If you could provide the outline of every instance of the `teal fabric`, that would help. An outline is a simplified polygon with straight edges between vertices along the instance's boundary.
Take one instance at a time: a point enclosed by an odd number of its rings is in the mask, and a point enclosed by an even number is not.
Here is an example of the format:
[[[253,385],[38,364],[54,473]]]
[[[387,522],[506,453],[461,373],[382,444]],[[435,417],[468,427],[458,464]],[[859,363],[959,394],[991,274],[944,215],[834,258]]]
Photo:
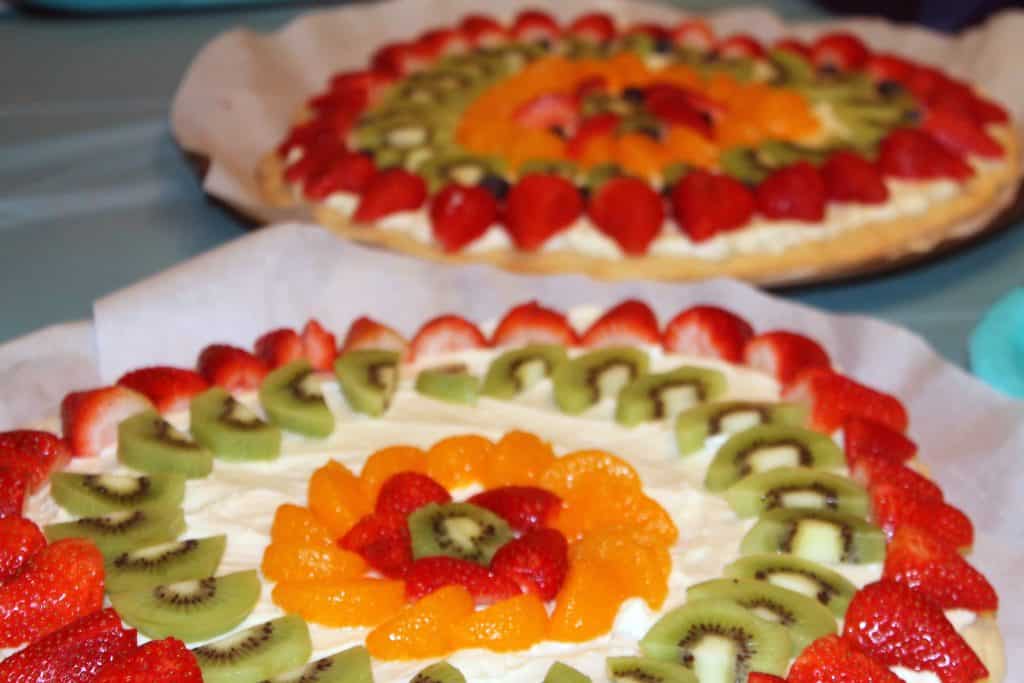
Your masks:
[[[1024,288],[1015,290],[996,303],[984,316],[971,336],[969,348],[971,369],[980,377],[1005,393],[1018,398],[1024,398]]]

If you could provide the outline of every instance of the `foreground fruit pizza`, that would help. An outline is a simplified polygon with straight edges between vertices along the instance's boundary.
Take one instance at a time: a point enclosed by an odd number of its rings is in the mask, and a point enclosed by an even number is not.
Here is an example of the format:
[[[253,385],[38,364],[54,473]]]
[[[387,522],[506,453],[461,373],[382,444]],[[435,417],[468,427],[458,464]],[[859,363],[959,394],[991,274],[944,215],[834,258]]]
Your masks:
[[[456,682],[467,680],[577,682],[595,680],[706,683],[849,681],[1001,682],[1004,668],[995,589],[965,558],[975,536],[971,522],[922,471],[902,402],[842,374],[819,343],[792,330],[756,330],[736,314],[712,305],[690,306],[662,326],[646,303],[630,299],[606,311],[574,310],[568,316],[532,301],[512,309],[486,331],[454,313],[427,321],[411,339],[372,318],[356,319],[341,340],[313,319],[302,330],[274,329],[256,340],[252,350],[215,343],[202,351],[195,368],[147,367],[127,373],[113,385],[71,393],[63,401],[59,429],[0,433],[0,648],[0,680],[9,681]]]
[[[320,221],[351,238],[446,261],[479,261],[534,272],[583,271],[603,277],[684,279],[724,273],[770,282],[865,266],[940,242],[950,228],[985,210],[1018,180],[1016,138],[1007,111],[981,92],[937,68],[892,54],[875,52],[853,34],[833,31],[807,43],[790,38],[766,44],[749,35],[716,36],[708,23],[692,18],[675,25],[641,24],[619,27],[607,13],[591,13],[561,24],[543,11],[523,11],[506,24],[484,15],[468,15],[456,26],[432,29],[409,41],[381,46],[363,69],[336,73],[325,90],[309,99],[281,143],[264,158],[257,173],[266,199],[276,205],[307,204]]]

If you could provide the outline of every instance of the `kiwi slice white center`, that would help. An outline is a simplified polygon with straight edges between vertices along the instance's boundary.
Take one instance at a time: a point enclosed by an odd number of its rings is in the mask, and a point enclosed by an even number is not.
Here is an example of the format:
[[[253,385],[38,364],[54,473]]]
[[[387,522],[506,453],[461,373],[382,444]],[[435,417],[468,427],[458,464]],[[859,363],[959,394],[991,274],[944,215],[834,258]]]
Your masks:
[[[710,421],[711,428],[710,433],[715,434],[723,433],[730,434],[745,430],[763,423],[765,419],[763,411],[753,408],[742,408],[725,412]]]
[[[800,444],[793,442],[780,442],[778,443],[769,443],[755,444],[742,454],[744,462],[741,470],[744,475],[756,472],[761,472],[780,467],[799,466],[806,466],[810,464],[810,458],[805,448]]]
[[[224,407],[219,419],[235,428],[257,428],[263,425],[262,419],[246,406],[232,397],[224,401]]]

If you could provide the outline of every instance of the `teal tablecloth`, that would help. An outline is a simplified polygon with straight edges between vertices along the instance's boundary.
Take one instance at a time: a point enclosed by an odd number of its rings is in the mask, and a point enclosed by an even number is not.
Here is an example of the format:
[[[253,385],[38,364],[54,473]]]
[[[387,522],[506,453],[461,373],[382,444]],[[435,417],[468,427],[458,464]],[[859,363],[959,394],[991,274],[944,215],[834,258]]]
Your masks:
[[[270,31],[296,16],[303,8],[272,8],[189,14],[85,19],[28,16],[13,12],[0,12],[0,274],[0,342],[51,323],[89,316],[93,299],[242,234],[244,229],[231,215],[206,201],[193,174],[171,139],[166,118],[171,98],[192,56],[216,34],[239,25]],[[793,298],[834,311],[861,313],[896,321],[924,335],[944,356],[964,365],[967,335],[988,305],[1024,279],[1024,230],[1011,229],[954,257],[872,282],[809,288],[791,292]],[[807,19],[827,16],[808,0],[767,2],[785,17]],[[682,3],[697,10],[737,3],[705,2]]]

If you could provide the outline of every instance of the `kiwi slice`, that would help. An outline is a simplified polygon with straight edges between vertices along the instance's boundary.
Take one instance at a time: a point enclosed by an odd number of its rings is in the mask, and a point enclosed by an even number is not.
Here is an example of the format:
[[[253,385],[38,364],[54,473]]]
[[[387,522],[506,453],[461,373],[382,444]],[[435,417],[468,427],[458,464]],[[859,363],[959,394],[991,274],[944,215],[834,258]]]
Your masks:
[[[742,557],[725,567],[723,572],[726,577],[758,580],[793,591],[814,599],[831,610],[836,617],[843,618],[850,601],[857,590],[856,586],[840,574],[820,564],[791,555],[771,554],[759,554]]]
[[[603,398],[617,395],[629,383],[647,371],[649,360],[645,351],[629,347],[610,347],[584,354],[558,366],[552,374],[555,402],[562,411],[569,414],[580,414]]]
[[[506,521],[487,509],[468,503],[451,503],[443,504],[431,503],[419,508],[409,515],[407,523],[410,531],[414,558],[445,555],[488,565],[495,552],[514,537]]]
[[[192,650],[201,669],[204,683],[236,683],[261,681],[299,667],[309,659],[312,649],[308,626],[302,619],[294,615],[289,615],[248,628]]]
[[[257,570],[250,570],[215,577],[185,580],[136,591],[110,593],[111,603],[125,621],[150,638],[157,639],[173,636],[186,642],[196,642],[220,636],[242,623],[255,607],[262,590]]]
[[[765,511],[781,508],[801,508],[834,510],[866,518],[869,511],[869,500],[866,491],[847,477],[803,467],[781,467],[750,475],[729,487],[724,493],[727,502],[741,518],[757,516]]]
[[[206,577],[214,574],[221,561],[226,545],[226,536],[221,535],[211,537],[168,542],[134,549],[111,558],[105,564],[105,584],[107,592],[113,593],[144,590],[163,584]]]
[[[745,683],[750,672],[754,671],[783,676],[786,671],[793,648],[790,636],[784,626],[763,620],[733,601],[722,599],[703,599],[691,601],[663,615],[641,639],[640,648],[644,655],[666,661],[678,662],[694,672],[701,683]]]
[[[547,344],[534,344],[503,353],[492,361],[483,381],[482,394],[499,399],[512,399],[522,392],[527,390],[543,379],[552,375],[556,368],[567,361],[566,350],[562,346]]]
[[[691,586],[687,591],[687,601],[706,599],[719,599],[732,600],[761,618],[781,625],[788,629],[795,651],[800,651],[816,639],[837,632],[836,618],[830,610],[814,599],[778,586],[752,579],[727,578],[708,581]]]
[[[189,479],[206,477],[213,469],[213,454],[186,435],[175,428],[154,411],[147,410],[118,423],[118,460],[123,464],[148,474],[178,473]]]
[[[504,174],[505,169],[504,164],[501,160],[489,157],[476,156],[467,154],[449,154],[434,157],[420,167],[419,172],[427,182],[431,192],[435,192],[452,182],[465,186],[473,186],[481,184],[488,176]]]
[[[711,492],[720,492],[749,475],[779,467],[803,467],[826,468],[842,466],[846,461],[842,451],[830,437],[811,430],[785,424],[762,424],[735,434],[728,439],[717,452],[706,473],[705,485]]]
[[[721,434],[734,434],[762,424],[774,424],[800,426],[806,423],[807,409],[803,404],[736,401],[708,403],[694,407],[678,415],[675,425],[676,442],[679,453],[684,456],[700,451],[709,437]]]
[[[576,669],[559,661],[555,661],[549,668],[542,683],[592,683],[592,679]]]
[[[806,84],[814,82],[817,74],[815,67],[808,59],[790,50],[770,50],[769,58],[776,68],[777,73],[776,84],[781,85],[789,85]]]
[[[66,472],[56,472],[51,475],[51,493],[57,504],[72,514],[78,516],[95,516],[115,511],[142,508],[179,506],[184,499],[185,487],[185,477],[179,474],[130,475],[118,474],[82,474]]]
[[[843,513],[825,510],[789,509],[777,509],[762,514],[759,520],[747,533],[741,542],[740,551],[743,555],[779,552],[794,555],[808,560],[829,564],[846,563],[863,564],[883,561],[885,554],[886,537],[879,528],[861,518]]]
[[[182,508],[148,508],[143,510],[129,510],[113,512],[98,517],[85,517],[69,522],[48,525],[43,530],[50,543],[65,538],[85,538],[94,542],[105,558],[109,559],[136,548],[172,541],[186,529]]]
[[[677,185],[680,180],[692,171],[694,167],[687,163],[683,162],[675,162],[662,169],[661,174],[661,186],[663,193],[668,193]]]
[[[367,349],[350,351],[341,355],[335,362],[334,370],[346,400],[353,411],[376,417],[382,415],[387,409],[398,384],[399,377],[398,368],[400,354],[396,351]]]
[[[719,162],[722,172],[748,185],[757,185],[767,177],[772,170],[763,165],[753,148],[745,147],[733,147],[722,154]]]
[[[519,168],[517,174],[521,178],[531,174],[538,173],[559,176],[574,183],[576,182],[579,172],[579,168],[573,163],[568,161],[549,159],[531,159],[524,162]]]
[[[464,364],[456,364],[424,369],[418,373],[414,388],[420,394],[446,402],[471,405],[475,404],[479,393],[480,385],[479,379],[470,373]]]
[[[309,663],[288,673],[273,677],[264,683],[373,683],[370,658],[366,647],[356,646]]]
[[[727,391],[727,382],[723,373],[712,369],[689,366],[684,366],[667,372],[641,375],[624,387],[618,395],[615,418],[621,425],[632,426],[649,421],[673,417],[679,413],[698,404],[718,399]]]
[[[273,371],[266,376],[259,390],[260,401],[268,417],[275,423],[285,429],[315,438],[323,438],[330,435],[334,428],[334,418],[324,398],[321,386],[321,380],[307,360],[303,359],[292,362]]]
[[[420,671],[410,679],[410,683],[467,683],[464,675],[455,667],[445,661],[440,661],[429,666]]]
[[[193,398],[190,407],[191,431],[197,442],[210,449],[216,457],[235,461],[268,460],[276,459],[280,455],[281,435],[279,428],[266,422],[220,387],[214,387]]]
[[[647,657],[623,656],[625,657],[609,657],[606,661],[606,669],[608,680],[612,683],[698,683],[698,679],[691,670],[679,663]]]

